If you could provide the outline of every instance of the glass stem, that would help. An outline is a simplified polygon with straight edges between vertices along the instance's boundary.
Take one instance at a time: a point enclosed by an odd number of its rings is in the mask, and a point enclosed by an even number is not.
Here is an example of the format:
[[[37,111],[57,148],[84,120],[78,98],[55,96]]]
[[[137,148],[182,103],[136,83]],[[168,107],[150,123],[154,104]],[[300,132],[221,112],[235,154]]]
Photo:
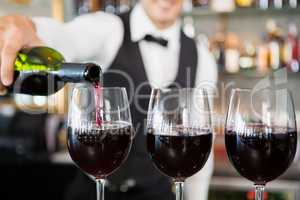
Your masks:
[[[264,200],[264,192],[265,186],[263,185],[255,185],[255,200]]]
[[[96,186],[97,196],[97,200],[104,200],[104,196],[105,184],[105,180],[103,179],[96,179]]]
[[[176,196],[176,200],[183,200],[184,185],[184,182],[175,182]]]

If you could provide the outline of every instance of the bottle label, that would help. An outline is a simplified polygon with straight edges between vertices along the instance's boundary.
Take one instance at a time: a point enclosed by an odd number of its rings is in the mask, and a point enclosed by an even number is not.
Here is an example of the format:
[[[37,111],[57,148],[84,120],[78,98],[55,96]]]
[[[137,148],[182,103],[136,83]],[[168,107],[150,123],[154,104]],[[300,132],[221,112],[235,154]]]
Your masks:
[[[20,53],[19,53],[15,62],[15,70],[18,71],[50,71],[48,67],[46,65],[38,64],[29,63],[28,60],[28,56],[26,54]]]
[[[64,58],[63,57],[60,53],[53,49],[48,47],[36,47],[32,48],[22,49],[18,54],[17,58],[15,62],[15,70],[18,71],[56,71],[60,69],[60,65],[64,62]]]

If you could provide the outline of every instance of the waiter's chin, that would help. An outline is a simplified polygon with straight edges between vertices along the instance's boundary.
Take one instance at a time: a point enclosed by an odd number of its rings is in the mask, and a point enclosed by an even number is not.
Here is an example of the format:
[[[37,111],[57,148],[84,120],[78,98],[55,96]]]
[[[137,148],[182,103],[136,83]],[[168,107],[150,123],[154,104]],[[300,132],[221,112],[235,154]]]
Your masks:
[[[172,25],[180,15],[182,8],[182,6],[183,0],[142,0],[143,7],[145,8],[146,12],[152,21],[158,28],[162,29]]]

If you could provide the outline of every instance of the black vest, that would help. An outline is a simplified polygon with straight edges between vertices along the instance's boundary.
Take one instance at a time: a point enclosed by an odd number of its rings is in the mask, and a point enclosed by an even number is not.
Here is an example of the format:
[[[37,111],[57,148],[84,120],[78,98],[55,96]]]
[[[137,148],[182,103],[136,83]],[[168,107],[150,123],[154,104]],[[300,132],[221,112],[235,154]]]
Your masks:
[[[125,13],[120,16],[124,25],[124,37],[123,42],[116,57],[108,71],[104,75],[104,87],[124,87],[127,89],[128,97],[132,99],[130,108],[134,127],[137,131],[128,159],[114,174],[109,177],[109,181],[114,185],[118,185],[123,184],[126,180],[131,179],[135,180],[137,186],[143,187],[150,186],[154,184],[158,184],[158,188],[161,181],[167,182],[169,180],[161,175],[154,167],[147,153],[145,135],[144,129],[146,120],[149,98],[151,91],[147,78],[143,62],[137,41],[132,43],[129,22],[130,13]],[[180,40],[181,46],[180,51],[179,66],[176,78],[173,85],[178,85],[181,87],[193,87],[194,85],[198,60],[196,44],[194,40],[189,38],[181,31],[181,36]],[[137,95],[139,95],[139,99],[136,99]],[[140,95],[145,95],[144,97]]]

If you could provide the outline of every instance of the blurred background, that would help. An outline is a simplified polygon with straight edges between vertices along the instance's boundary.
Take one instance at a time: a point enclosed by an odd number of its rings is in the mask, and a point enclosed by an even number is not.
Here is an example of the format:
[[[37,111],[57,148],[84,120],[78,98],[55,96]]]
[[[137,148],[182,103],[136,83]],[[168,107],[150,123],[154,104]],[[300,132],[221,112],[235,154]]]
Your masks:
[[[216,138],[214,147],[215,157],[215,168],[210,189],[209,200],[255,199],[251,183],[239,176],[229,163],[224,146],[223,131],[224,117],[227,107],[230,89],[234,87],[253,87],[268,72],[281,68],[286,72],[287,87],[291,89],[295,100],[296,114],[300,120],[300,93],[298,88],[300,84],[300,43],[299,39],[300,19],[300,0],[185,0],[184,7],[184,13],[182,17],[184,31],[190,36],[207,45],[218,63],[219,74],[218,93],[215,98],[214,117]],[[67,95],[66,88],[55,95],[48,97],[34,97],[22,95],[10,95],[0,98],[0,160],[1,196],[12,199],[23,198],[40,199],[42,193],[44,199],[62,199],[69,183],[72,181],[77,170],[68,157],[66,146],[65,115],[66,106],[63,102]],[[27,16],[43,16],[52,17],[60,21],[70,21],[76,16],[86,13],[101,10],[117,14],[129,10],[138,0],[0,0],[0,16],[16,13],[23,14]],[[298,153],[293,165],[281,178],[269,184],[266,197],[271,200],[279,200],[300,199],[300,163]],[[41,110],[48,110],[50,114],[40,114],[30,115],[20,110],[25,107],[26,109],[37,108]]]

